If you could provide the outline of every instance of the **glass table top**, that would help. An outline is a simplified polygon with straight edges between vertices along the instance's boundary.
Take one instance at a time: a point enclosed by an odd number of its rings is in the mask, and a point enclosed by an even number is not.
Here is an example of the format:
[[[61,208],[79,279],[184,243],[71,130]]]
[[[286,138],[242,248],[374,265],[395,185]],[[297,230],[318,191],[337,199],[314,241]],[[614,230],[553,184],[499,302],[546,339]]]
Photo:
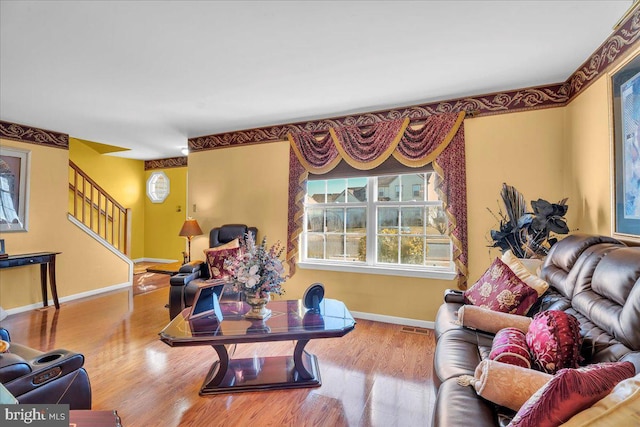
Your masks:
[[[233,343],[338,337],[345,335],[355,327],[355,321],[344,304],[339,300],[325,299],[320,303],[320,312],[314,312],[306,309],[301,300],[282,300],[272,301],[266,306],[273,311],[269,318],[262,320],[246,319],[242,316],[251,309],[245,302],[230,302],[220,303],[223,318],[220,322],[213,316],[202,317],[194,320],[188,320],[189,308],[174,318],[160,333],[161,339],[170,345],[227,344]]]

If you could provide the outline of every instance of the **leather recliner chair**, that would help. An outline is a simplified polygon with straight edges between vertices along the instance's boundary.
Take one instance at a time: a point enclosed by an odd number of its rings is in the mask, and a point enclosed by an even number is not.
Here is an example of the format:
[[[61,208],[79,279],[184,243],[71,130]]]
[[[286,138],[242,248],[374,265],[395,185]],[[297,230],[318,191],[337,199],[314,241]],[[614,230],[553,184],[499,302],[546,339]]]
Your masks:
[[[83,367],[84,361],[84,355],[59,348],[48,352],[43,352],[12,342],[8,352],[0,354],[0,383],[22,404],[69,404],[71,409],[91,409],[92,394],[88,374]],[[0,338],[10,342],[10,336],[6,329],[0,327]]]
[[[206,280],[210,278],[208,266],[206,262],[198,261],[194,261],[183,265],[180,269],[179,273],[171,277],[170,281],[169,304],[170,319],[172,319],[182,311],[183,309],[192,305],[198,287],[193,280]],[[209,235],[209,247],[214,248],[227,243],[237,238],[241,238],[249,232],[255,240],[258,231],[256,227],[249,227],[243,224],[228,224],[211,229]],[[221,300],[237,300],[238,295],[232,295],[226,288],[223,294]]]

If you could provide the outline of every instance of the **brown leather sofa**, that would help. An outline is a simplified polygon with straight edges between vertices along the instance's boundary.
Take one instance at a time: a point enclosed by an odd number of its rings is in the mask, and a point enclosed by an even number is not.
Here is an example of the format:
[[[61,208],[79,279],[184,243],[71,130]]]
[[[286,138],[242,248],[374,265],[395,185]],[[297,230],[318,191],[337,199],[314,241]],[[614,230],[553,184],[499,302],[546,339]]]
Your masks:
[[[169,306],[170,319],[172,319],[180,313],[183,309],[192,305],[198,287],[193,280],[204,280],[209,279],[209,270],[206,262],[199,261],[195,261],[183,265],[180,269],[178,273],[170,278]],[[231,241],[239,237],[241,238],[248,233],[252,234],[255,240],[258,231],[256,227],[249,227],[243,224],[227,224],[220,227],[216,227],[210,230],[209,237],[209,248],[215,248]],[[232,297],[226,289],[223,298],[228,299]]]
[[[71,409],[91,409],[92,394],[89,379],[86,371],[83,367],[84,361],[84,355],[61,349],[53,350],[45,353],[16,343],[12,341],[8,352],[0,354],[0,381],[7,390],[22,404],[69,404]],[[4,329],[0,327],[0,337],[9,341],[9,333]]]
[[[543,295],[529,312],[529,316],[544,310],[563,310],[573,315],[579,320],[584,341],[581,348],[582,364],[617,361],[629,361],[635,364],[636,372],[640,374],[640,247],[629,247],[612,237],[576,234],[567,237],[554,245],[543,263],[540,276],[550,284],[550,289]],[[434,359],[434,380],[438,389],[434,415],[434,426],[495,426],[508,424],[514,413],[479,397],[472,387],[461,387],[455,380],[461,375],[474,375],[475,367],[490,354],[493,335],[464,328],[455,323],[458,308],[462,306],[462,293],[455,291],[446,291],[444,303],[439,310],[435,321],[436,347]]]

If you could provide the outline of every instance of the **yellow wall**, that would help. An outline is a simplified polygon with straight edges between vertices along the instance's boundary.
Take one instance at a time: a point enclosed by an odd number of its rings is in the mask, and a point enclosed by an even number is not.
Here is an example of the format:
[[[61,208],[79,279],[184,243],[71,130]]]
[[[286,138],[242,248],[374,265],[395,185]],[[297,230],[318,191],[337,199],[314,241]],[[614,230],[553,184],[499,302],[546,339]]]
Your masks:
[[[86,173],[123,206],[131,209],[131,259],[141,258],[145,256],[145,181],[144,161],[139,160],[125,159],[101,154],[83,142],[74,138],[70,138],[69,155],[71,160]]]
[[[69,152],[66,150],[0,139],[0,146],[14,147],[31,151],[29,213],[28,232],[1,233],[1,238],[5,240],[6,250],[9,254],[27,253],[42,251],[60,251],[56,265],[58,292],[60,298],[100,288],[128,282],[128,264],[88,236],[81,230],[68,220],[68,168]],[[42,302],[40,290],[40,273],[37,267],[27,266],[0,270],[0,305],[5,309],[9,309]]]
[[[498,249],[486,247],[490,244],[490,229],[498,229],[499,223],[487,209],[489,209],[497,215],[501,207],[500,194],[503,182],[512,185],[523,194],[527,202],[541,198],[554,202],[570,196],[564,186],[565,161],[564,146],[564,108],[547,109],[475,118],[465,120],[467,175],[469,259],[469,285],[473,284],[484,272],[493,259],[500,254]],[[575,222],[575,210],[570,197],[567,218],[571,228]]]
[[[170,193],[163,203],[153,203],[145,196],[144,226],[145,224],[144,253],[145,258],[165,259],[182,261],[182,252],[186,250],[186,239],[178,235],[186,217],[186,209],[187,167],[159,169],[150,170],[145,172],[145,184],[152,172],[163,171],[170,180]],[[192,259],[204,259],[199,254]]]

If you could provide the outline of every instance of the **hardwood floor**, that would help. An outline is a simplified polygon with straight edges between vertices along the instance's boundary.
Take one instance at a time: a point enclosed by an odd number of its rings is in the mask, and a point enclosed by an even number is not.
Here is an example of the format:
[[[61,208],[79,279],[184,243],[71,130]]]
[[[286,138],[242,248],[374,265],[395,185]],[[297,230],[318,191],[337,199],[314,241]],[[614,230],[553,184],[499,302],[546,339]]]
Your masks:
[[[0,325],[10,330],[13,341],[46,351],[62,347],[84,354],[93,394],[93,410],[117,409],[125,427],[173,426],[430,426],[435,396],[432,380],[433,351],[435,346],[433,333],[421,334],[401,332],[401,326],[363,320],[358,320],[355,330],[342,338],[311,340],[305,349],[318,356],[323,386],[317,388],[243,393],[201,397],[197,393],[217,353],[210,347],[171,348],[159,340],[158,333],[168,322],[168,311],[164,306],[168,299],[168,289],[164,288],[130,298],[127,291],[62,304],[59,312],[49,308],[8,316]],[[293,342],[238,345],[235,357],[244,357],[292,354]]]

